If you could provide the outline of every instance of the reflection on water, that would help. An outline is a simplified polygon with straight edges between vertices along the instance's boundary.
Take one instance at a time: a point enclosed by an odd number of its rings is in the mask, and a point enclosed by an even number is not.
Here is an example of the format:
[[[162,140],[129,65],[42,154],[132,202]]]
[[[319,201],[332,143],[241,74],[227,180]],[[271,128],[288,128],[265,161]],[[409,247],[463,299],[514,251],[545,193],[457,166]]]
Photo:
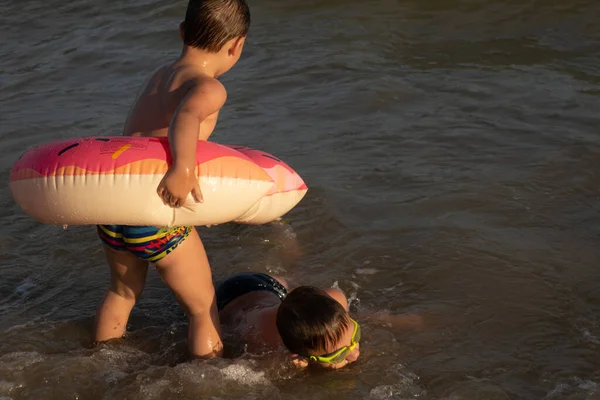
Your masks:
[[[0,397],[62,399],[272,398],[277,399],[600,399],[600,367],[597,355],[600,341],[599,241],[600,235],[600,152],[598,98],[600,91],[600,5],[590,0],[566,2],[465,1],[277,1],[252,1],[253,25],[241,62],[222,79],[230,93],[213,140],[261,148],[280,157],[300,172],[311,190],[281,225],[200,227],[216,280],[246,269],[282,274],[294,282],[341,287],[351,299],[354,312],[418,313],[426,325],[416,332],[367,321],[359,362],[348,369],[329,374],[291,371],[282,354],[245,355],[239,360],[215,360],[205,364],[185,361],[185,321],[175,299],[152,270],[142,300],[133,312],[128,339],[91,349],[90,334],[95,309],[107,285],[108,271],[94,228],[71,226],[67,229],[36,224],[11,201],[6,178],[0,185]],[[155,0],[93,2],[78,0],[71,2],[6,2],[0,5],[3,42],[0,48],[0,116],[1,170],[7,178],[11,165],[26,148],[41,142],[79,136],[118,134],[137,88],[149,72],[179,50],[177,30],[186,2],[164,4]]]

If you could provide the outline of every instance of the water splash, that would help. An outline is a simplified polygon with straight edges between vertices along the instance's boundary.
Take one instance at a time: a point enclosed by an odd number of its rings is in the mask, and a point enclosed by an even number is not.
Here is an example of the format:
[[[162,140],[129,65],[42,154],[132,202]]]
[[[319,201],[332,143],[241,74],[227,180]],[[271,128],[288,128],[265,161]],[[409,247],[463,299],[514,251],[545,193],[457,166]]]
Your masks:
[[[352,290],[346,293],[348,304],[349,307],[356,306],[360,303],[360,299],[357,297],[359,285],[354,282],[350,281],[350,285],[352,286]],[[331,287],[335,289],[341,290],[344,292],[340,287],[338,281],[334,281]]]
[[[370,391],[369,399],[374,400],[388,400],[397,399],[399,400],[419,398],[421,395],[425,395],[425,391],[415,382],[420,378],[418,376],[412,373],[400,374],[399,378],[399,382],[394,384],[377,386]]]
[[[258,372],[253,370],[247,366],[240,364],[233,364],[221,370],[222,376],[226,379],[233,380],[241,384],[246,385],[271,385],[271,383],[265,376],[265,372]]]
[[[600,384],[595,381],[574,377],[568,382],[558,382],[554,388],[546,395],[545,399],[549,400],[554,399],[561,398],[565,396],[570,396],[569,398],[580,398],[592,399],[596,399],[600,391]]]

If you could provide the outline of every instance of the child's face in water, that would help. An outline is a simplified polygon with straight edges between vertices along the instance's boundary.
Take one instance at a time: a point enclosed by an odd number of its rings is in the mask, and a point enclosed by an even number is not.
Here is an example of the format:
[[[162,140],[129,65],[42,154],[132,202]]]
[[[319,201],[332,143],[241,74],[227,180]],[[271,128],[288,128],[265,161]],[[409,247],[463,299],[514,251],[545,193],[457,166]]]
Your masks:
[[[314,362],[320,367],[327,369],[339,369],[356,361],[360,354],[360,342],[359,344],[360,337],[356,337],[355,332],[355,325],[351,322],[347,328],[345,333],[340,340],[335,344],[330,346],[325,350],[328,355],[346,347],[351,349],[345,357],[343,361],[336,363],[330,363]],[[358,336],[360,336],[360,327],[358,327]]]
[[[360,327],[357,322],[351,319],[343,335],[337,343],[329,344],[324,351],[312,351],[308,354],[309,358],[303,357],[301,361],[296,363],[299,367],[306,367],[310,364],[325,369],[339,369],[356,361],[360,354]]]

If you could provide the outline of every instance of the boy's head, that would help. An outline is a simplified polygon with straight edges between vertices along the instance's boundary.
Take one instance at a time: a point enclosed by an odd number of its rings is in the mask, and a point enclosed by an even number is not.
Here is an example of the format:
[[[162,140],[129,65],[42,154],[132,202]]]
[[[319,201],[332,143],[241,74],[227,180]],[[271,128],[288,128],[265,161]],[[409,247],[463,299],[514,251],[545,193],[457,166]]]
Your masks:
[[[180,26],[181,35],[185,45],[211,53],[223,52],[236,59],[232,61],[231,66],[238,60],[250,25],[250,13],[249,8],[245,0],[189,0],[184,22]]]
[[[276,319],[277,328],[284,344],[292,353],[298,356],[295,363],[300,366],[306,366],[310,361],[327,368],[339,368],[358,359],[359,351],[360,330],[357,323],[352,320],[344,307],[337,301],[322,290],[311,286],[300,286],[289,293],[279,307]]]

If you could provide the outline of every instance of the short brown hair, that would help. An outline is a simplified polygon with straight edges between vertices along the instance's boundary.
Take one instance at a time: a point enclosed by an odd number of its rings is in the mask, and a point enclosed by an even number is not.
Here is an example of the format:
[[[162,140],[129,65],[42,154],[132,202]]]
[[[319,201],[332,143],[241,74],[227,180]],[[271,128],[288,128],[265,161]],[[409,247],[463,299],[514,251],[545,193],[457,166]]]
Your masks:
[[[289,293],[279,307],[276,319],[276,324],[284,345],[293,353],[307,356],[312,351],[325,351],[327,346],[338,342],[342,337],[350,322],[348,314],[342,305],[321,289],[310,286],[300,286]]]
[[[245,0],[189,0],[184,23],[184,43],[190,46],[212,52],[218,52],[226,42],[234,38],[239,37],[246,36],[249,29],[250,21],[250,13],[249,8]]]

